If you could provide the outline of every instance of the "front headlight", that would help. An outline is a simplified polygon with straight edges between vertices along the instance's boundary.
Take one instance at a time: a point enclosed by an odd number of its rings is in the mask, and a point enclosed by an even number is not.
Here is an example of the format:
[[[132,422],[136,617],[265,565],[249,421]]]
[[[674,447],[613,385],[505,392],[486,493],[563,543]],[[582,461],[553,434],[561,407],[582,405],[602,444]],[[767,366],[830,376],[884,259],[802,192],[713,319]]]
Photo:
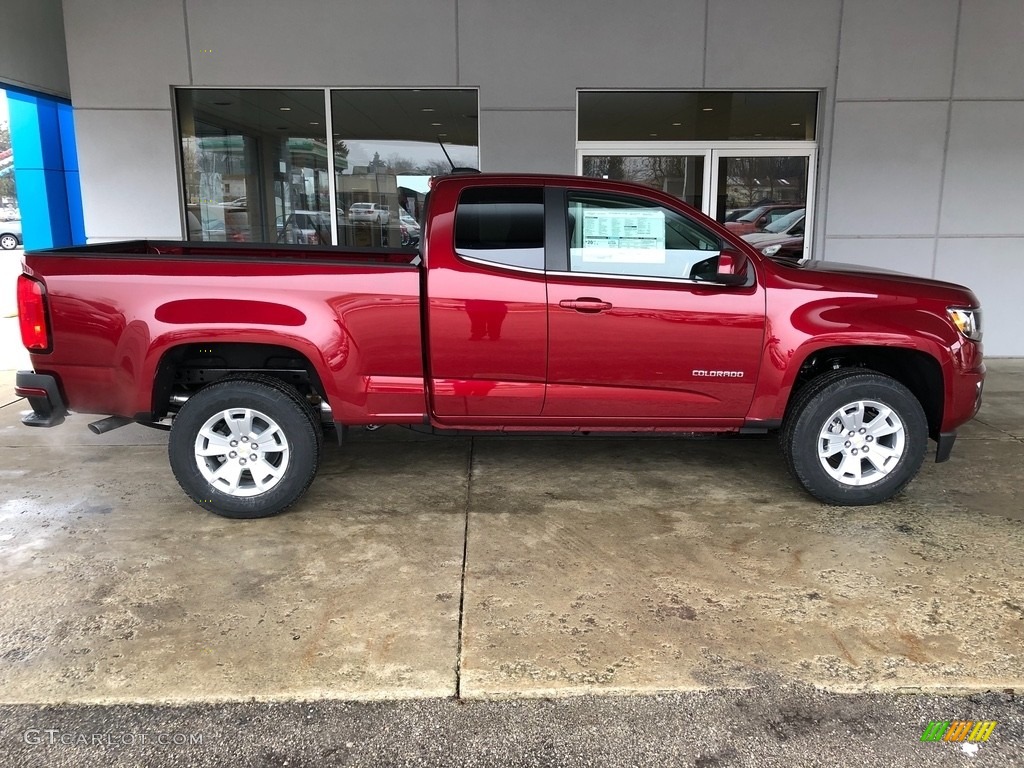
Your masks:
[[[981,341],[982,337],[981,316],[981,309],[951,307],[946,310],[949,317],[952,322],[965,337],[973,341]]]
[[[781,248],[781,244],[774,244],[776,245],[767,246],[761,250],[762,254],[766,256],[771,256],[777,253]]]

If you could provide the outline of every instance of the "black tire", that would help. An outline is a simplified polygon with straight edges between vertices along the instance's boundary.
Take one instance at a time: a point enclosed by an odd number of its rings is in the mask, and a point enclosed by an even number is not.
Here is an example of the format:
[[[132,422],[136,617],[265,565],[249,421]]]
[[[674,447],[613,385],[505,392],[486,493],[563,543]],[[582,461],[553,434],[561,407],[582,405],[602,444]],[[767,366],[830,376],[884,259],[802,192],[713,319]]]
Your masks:
[[[19,244],[18,238],[14,235],[9,233],[0,234],[0,247],[4,250],[12,250],[17,248]]]
[[[187,400],[173,420],[168,447],[172,472],[187,495],[202,508],[228,518],[249,519],[273,516],[286,510],[305,493],[315,476],[320,462],[322,434],[315,416],[300,394],[293,388],[271,377],[253,375],[224,379],[207,386]],[[258,460],[242,467],[250,458],[233,449],[231,463],[238,462],[239,466],[227,467],[226,478],[212,477],[230,461],[226,455],[201,457],[196,449],[201,430],[214,422],[206,434],[215,434],[219,441],[229,441],[238,435],[228,432],[228,420],[240,416],[245,408],[257,413],[246,436],[239,438],[249,445],[249,436],[264,437],[252,455],[259,455]],[[232,471],[236,471],[234,491],[230,487]],[[211,442],[207,442],[211,450],[220,450]],[[264,468],[258,478],[254,468]],[[267,483],[267,490],[259,490],[262,483]]]
[[[927,419],[919,401],[903,384],[887,376],[861,369],[842,369],[824,374],[808,383],[796,396],[787,413],[780,435],[781,448],[791,473],[811,495],[824,503],[843,506],[864,506],[886,501],[901,491],[918,474],[926,452],[928,437]],[[852,409],[861,402],[864,427],[855,430],[852,436],[842,427],[841,418],[833,419],[843,408]],[[902,426],[902,439],[898,430],[872,438],[872,424],[880,434],[897,423]],[[836,452],[827,457],[819,457],[819,448],[827,452],[834,445]],[[871,403],[891,409],[890,417]],[[856,419],[855,410],[845,416]]]

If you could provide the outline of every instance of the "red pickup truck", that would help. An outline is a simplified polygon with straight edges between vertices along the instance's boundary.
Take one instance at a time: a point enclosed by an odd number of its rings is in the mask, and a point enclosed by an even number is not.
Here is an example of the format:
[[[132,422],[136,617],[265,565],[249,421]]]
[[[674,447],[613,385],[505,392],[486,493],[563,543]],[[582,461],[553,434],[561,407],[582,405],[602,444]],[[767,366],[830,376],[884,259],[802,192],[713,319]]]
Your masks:
[[[929,437],[937,441],[936,460],[948,458],[958,427],[972,418],[980,406],[984,372],[978,299],[958,285],[830,263],[773,261],[680,200],[645,187],[599,179],[530,175],[456,174],[436,179],[428,199],[419,251],[134,240],[27,254],[18,286],[20,324],[35,372],[18,372],[16,389],[33,407],[24,424],[52,427],[70,410],[111,416],[89,425],[97,433],[134,421],[170,430],[169,456],[174,475],[195,503],[222,516],[249,518],[278,514],[300,498],[316,474],[325,433],[363,425],[399,424],[426,430],[568,433],[778,433],[791,472],[813,496],[829,504],[860,505],[883,501],[901,490],[919,471]]]

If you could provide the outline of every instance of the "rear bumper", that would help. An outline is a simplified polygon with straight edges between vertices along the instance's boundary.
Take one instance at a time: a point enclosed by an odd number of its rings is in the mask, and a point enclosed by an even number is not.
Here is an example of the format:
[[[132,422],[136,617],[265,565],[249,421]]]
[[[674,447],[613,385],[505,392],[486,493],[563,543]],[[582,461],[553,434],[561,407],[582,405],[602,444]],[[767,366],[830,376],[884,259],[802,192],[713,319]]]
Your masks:
[[[33,410],[21,420],[24,425],[36,427],[53,427],[63,423],[67,414],[67,408],[60,393],[56,379],[52,375],[39,374],[29,371],[20,371],[16,374],[15,395],[27,398]]]

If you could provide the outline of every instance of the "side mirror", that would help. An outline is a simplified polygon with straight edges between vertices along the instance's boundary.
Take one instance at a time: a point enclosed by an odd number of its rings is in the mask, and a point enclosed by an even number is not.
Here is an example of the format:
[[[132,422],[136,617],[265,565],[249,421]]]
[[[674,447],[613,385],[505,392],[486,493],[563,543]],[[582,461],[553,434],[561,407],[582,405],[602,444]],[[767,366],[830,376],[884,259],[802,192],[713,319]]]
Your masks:
[[[722,285],[738,286],[745,284],[747,280],[748,259],[746,255],[741,252],[733,250],[723,250],[718,256],[718,269],[712,281]]]

